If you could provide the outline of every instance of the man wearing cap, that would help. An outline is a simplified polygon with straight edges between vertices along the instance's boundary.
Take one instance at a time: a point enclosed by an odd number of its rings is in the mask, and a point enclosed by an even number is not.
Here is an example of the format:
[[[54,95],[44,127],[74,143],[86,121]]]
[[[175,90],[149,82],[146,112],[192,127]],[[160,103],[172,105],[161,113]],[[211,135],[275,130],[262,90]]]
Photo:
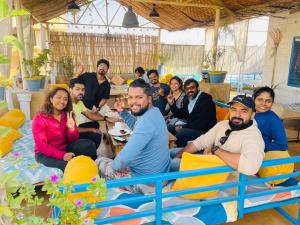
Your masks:
[[[104,59],[100,59],[97,63],[97,71],[95,72],[87,72],[83,73],[85,69],[83,65],[80,65],[77,70],[74,77],[77,78],[77,77],[81,79],[85,86],[85,93],[82,100],[84,104],[87,108],[91,110],[96,108],[99,111],[106,103],[109,98],[110,94],[110,90],[111,88],[106,76],[107,73],[110,65],[108,60]]]
[[[183,150],[176,149],[171,152],[171,157],[176,157],[172,160],[171,169],[173,171],[179,171],[180,158],[183,152],[196,153],[204,149],[205,149],[204,154],[213,154],[217,156],[225,162],[229,166],[241,173],[248,175],[253,175],[257,173],[260,167],[264,157],[264,142],[256,123],[253,119],[255,112],[255,106],[253,98],[242,95],[238,95],[231,100],[228,104],[230,105],[229,116],[229,120],[222,121],[216,124],[213,128],[190,143]]]

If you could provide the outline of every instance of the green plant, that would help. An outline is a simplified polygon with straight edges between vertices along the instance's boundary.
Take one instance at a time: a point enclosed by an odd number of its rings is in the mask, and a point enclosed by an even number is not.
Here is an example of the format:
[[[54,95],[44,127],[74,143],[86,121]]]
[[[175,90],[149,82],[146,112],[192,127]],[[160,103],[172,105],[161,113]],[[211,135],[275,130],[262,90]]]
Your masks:
[[[25,9],[11,10],[6,0],[0,0],[0,22],[5,21],[3,20],[8,19],[13,17],[29,15],[31,14],[26,10]],[[4,45],[9,44],[14,46],[24,53],[25,49],[23,44],[22,43],[22,42],[12,35],[5,35],[3,38],[2,42],[0,42],[0,45]],[[0,53],[0,64],[10,64],[10,59],[6,56],[4,54]]]
[[[74,66],[72,58],[68,56],[63,56],[62,58],[61,56],[58,62],[59,68],[62,74],[67,77],[72,77],[74,72]]]
[[[23,63],[28,71],[30,75],[30,77],[36,76],[40,76],[40,69],[41,67],[46,65],[49,61],[48,57],[50,54],[50,50],[48,49],[43,49],[41,53],[38,54],[38,56],[32,59],[26,60],[28,59],[23,59]]]
[[[50,196],[48,206],[60,208],[60,219],[44,218],[36,215],[37,209],[44,201],[44,199],[37,196],[34,185],[27,184],[19,182],[15,179],[19,172],[15,171],[9,173],[0,175],[1,184],[0,185],[0,224],[5,224],[9,223],[15,225],[54,225],[59,223],[63,225],[69,224],[74,225],[90,225],[94,224],[93,219],[84,217],[84,209],[87,203],[86,198],[77,198],[74,203],[70,201],[69,196],[73,191],[73,184],[64,184],[55,174],[46,180],[42,190],[47,192]],[[92,179],[91,184],[88,188],[88,190],[95,198],[99,197],[103,198],[106,191],[106,187],[104,179],[97,177]]]

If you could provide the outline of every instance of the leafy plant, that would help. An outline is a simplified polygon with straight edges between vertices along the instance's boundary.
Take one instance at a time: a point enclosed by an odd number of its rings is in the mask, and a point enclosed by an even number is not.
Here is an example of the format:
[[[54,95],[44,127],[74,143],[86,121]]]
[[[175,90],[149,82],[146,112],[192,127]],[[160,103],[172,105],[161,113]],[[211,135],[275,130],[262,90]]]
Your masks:
[[[72,58],[68,56],[64,56],[60,58],[58,62],[59,68],[62,74],[67,77],[72,77],[74,72],[74,66]]]
[[[48,49],[43,49],[41,53],[38,54],[38,56],[32,59],[26,60],[28,59],[23,59],[23,63],[28,71],[30,75],[30,77],[36,76],[40,76],[40,69],[41,67],[46,65],[49,62],[48,57],[50,54],[50,50]]]
[[[0,185],[0,202],[0,224],[6,224],[5,221],[14,225],[53,225],[60,224],[64,225],[68,224],[73,225],[90,225],[94,224],[93,219],[87,218],[84,216],[84,209],[87,204],[87,198],[77,198],[74,203],[71,201],[69,196],[73,191],[73,184],[64,184],[56,175],[52,175],[49,179],[46,179],[42,190],[47,192],[50,196],[48,206],[60,208],[60,219],[44,218],[36,215],[37,209],[44,201],[44,199],[37,196],[34,185],[22,183],[14,179],[19,175],[19,170],[5,174],[1,174],[0,177],[1,182]],[[105,180],[98,177],[92,178],[92,182],[88,189],[94,198],[103,198],[106,191]],[[2,195],[6,192],[6,196]],[[7,202],[5,200],[7,195]]]
[[[6,19],[14,17],[21,16],[30,15],[30,13],[26,10],[25,9],[11,10],[6,0],[0,0],[0,22],[1,22]],[[3,38],[2,42],[0,42],[0,45],[10,44],[14,46],[20,50],[20,51],[24,52],[24,46],[22,42],[12,35],[5,35]],[[0,64],[10,64],[10,59],[6,56],[1,53],[0,54]]]

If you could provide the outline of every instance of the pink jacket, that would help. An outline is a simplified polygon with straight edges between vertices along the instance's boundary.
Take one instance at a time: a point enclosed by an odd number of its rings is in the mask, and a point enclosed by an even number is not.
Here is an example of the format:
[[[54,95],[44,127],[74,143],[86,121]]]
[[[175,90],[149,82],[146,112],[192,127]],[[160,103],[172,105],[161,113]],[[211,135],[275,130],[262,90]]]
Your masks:
[[[66,124],[67,120],[67,116],[64,111],[61,116],[61,120],[60,122],[53,117],[53,115],[47,115],[43,113],[38,114],[34,117],[32,125],[32,131],[34,139],[35,145],[35,154],[40,153],[45,155],[51,157],[58,159],[63,159],[63,157],[66,152],[66,148],[68,143],[73,142],[77,140],[79,136],[77,127],[73,130],[68,129]]]

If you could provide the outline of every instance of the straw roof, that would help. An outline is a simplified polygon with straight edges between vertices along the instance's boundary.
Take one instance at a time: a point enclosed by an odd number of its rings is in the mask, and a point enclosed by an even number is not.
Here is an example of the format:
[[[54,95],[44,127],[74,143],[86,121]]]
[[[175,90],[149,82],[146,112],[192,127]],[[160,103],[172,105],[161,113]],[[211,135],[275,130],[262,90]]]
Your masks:
[[[117,0],[124,6],[132,6],[134,11],[138,14],[151,21],[163,29],[172,30],[178,30],[195,27],[202,27],[214,25],[215,13],[215,9],[220,8],[222,21],[231,21],[240,20],[257,16],[272,16],[272,14],[283,11],[290,10],[290,12],[294,12],[300,10],[300,0],[184,0],[180,1],[174,0]],[[65,13],[68,4],[71,0],[21,0],[23,6],[30,11],[35,19],[40,22],[45,22]],[[154,19],[148,16],[151,11],[155,2],[156,8],[160,15],[160,18]],[[77,0],[76,2],[80,4],[84,0]]]

